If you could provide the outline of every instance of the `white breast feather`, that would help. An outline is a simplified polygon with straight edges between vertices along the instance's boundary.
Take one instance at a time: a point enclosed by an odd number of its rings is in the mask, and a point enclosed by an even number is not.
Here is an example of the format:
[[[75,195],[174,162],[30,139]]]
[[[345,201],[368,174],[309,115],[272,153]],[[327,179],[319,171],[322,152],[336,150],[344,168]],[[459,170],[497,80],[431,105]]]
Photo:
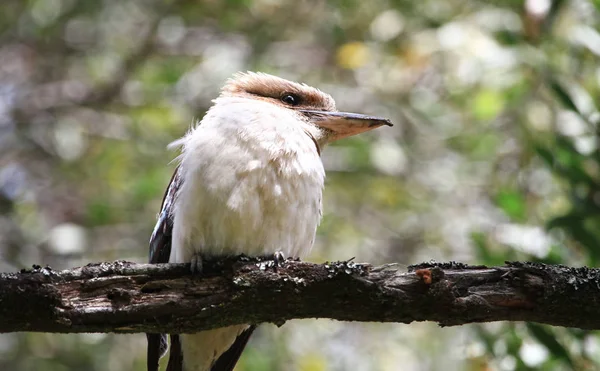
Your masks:
[[[314,143],[303,131],[297,120],[286,110],[270,104],[238,98],[220,98],[217,103],[207,114],[200,125],[179,141],[183,148],[181,159],[184,180],[175,203],[173,241],[171,262],[188,262],[194,253],[201,252],[208,255],[239,254],[257,255],[281,251],[287,256],[305,255],[312,246],[321,214],[321,199],[325,173]]]
[[[325,172],[314,143],[303,130],[300,124],[289,111],[270,104],[239,98],[219,98],[200,124],[175,144],[182,146],[181,163],[183,183],[175,202],[171,262],[188,262],[195,253],[210,255],[236,254],[263,255],[281,251],[287,256],[304,256],[310,251],[321,215],[321,201]],[[242,325],[181,336],[185,371],[208,371],[214,359],[232,345],[236,337],[248,326]]]

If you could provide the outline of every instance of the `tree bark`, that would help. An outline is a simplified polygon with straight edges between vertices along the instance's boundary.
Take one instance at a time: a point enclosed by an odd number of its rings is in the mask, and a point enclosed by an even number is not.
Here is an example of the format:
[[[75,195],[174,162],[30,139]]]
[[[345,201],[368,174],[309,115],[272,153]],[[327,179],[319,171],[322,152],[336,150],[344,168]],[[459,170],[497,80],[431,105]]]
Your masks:
[[[297,318],[328,318],[346,321],[398,322],[433,321],[445,326],[494,321],[527,321],[586,329],[600,329],[600,270],[531,263],[508,262],[502,267],[469,266],[461,263],[426,263],[409,267],[407,271],[400,271],[395,264],[377,267],[349,262],[317,264],[289,260],[276,268],[271,261],[263,261],[247,258],[205,262],[203,275],[193,276],[189,273],[189,264],[138,264],[122,261],[89,265],[60,272],[40,267],[14,274],[0,274],[0,332],[30,331],[47,332],[186,333],[237,324],[271,322],[278,324]]]

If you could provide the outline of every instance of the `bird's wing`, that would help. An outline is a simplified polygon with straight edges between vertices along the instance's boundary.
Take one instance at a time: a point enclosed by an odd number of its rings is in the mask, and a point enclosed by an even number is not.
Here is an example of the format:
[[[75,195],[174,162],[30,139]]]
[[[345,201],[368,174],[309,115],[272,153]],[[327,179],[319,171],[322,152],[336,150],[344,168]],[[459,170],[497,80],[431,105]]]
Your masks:
[[[173,223],[173,215],[172,210],[177,192],[181,185],[182,181],[179,166],[175,171],[163,198],[161,209],[160,213],[149,243],[149,262],[153,264],[164,263],[168,263],[171,250],[171,246]],[[158,371],[159,365],[159,360],[166,352],[168,347],[167,342],[167,338],[165,334],[157,334],[153,333],[147,335],[148,346],[147,351],[147,371]]]
[[[245,347],[249,339],[253,332],[256,328],[256,325],[252,325],[241,333],[229,349],[221,355],[213,365],[210,371],[233,371],[233,370]]]
[[[173,223],[173,207],[177,193],[183,182],[179,166],[175,171],[163,198],[161,209],[159,216],[151,237],[149,245],[149,262],[153,264],[164,263],[168,263],[171,250],[171,246]]]

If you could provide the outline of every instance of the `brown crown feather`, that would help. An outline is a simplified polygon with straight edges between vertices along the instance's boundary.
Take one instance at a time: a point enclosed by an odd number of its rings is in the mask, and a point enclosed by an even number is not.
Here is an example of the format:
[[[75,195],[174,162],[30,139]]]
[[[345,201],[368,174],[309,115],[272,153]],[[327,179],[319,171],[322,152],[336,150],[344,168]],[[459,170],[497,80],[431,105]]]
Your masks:
[[[280,99],[286,94],[293,94],[300,98],[300,105],[289,108],[301,108],[328,111],[336,111],[335,101],[331,96],[313,87],[307,85],[294,82],[278,77],[264,73],[247,72],[245,73],[238,73],[232,78],[228,80],[222,90],[222,95],[227,96],[249,96],[260,99],[265,98],[274,103],[285,105]]]

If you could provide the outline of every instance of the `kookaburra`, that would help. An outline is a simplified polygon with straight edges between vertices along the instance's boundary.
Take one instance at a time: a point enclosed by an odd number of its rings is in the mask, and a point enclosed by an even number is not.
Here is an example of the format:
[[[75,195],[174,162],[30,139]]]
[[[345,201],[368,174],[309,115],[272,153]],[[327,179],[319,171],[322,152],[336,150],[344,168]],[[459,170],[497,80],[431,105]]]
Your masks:
[[[192,263],[192,270],[201,271],[202,258],[237,255],[264,256],[280,252],[287,257],[303,257],[311,250],[322,212],[322,194],[325,172],[320,156],[323,147],[333,141],[391,124],[387,119],[337,111],[333,97],[315,88],[266,74],[265,73],[239,73],[225,83],[221,93],[199,124],[171,145],[182,148],[178,164],[164,197],[160,214],[150,242],[150,263]],[[192,334],[172,335],[168,371],[229,371],[233,369],[256,325],[237,325]],[[148,370],[158,370],[158,359],[166,349],[166,334],[148,334]]]

